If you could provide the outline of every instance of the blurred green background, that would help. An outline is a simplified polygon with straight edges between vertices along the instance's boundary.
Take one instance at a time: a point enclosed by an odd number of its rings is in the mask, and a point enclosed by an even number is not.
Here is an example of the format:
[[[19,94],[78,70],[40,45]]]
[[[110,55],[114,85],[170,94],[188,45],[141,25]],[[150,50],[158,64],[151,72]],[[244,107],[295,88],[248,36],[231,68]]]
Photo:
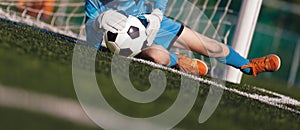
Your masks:
[[[282,67],[278,72],[274,73],[266,73],[258,76],[259,78],[276,80],[285,83],[289,86],[300,87],[300,72],[299,59],[297,63],[297,61],[300,57],[300,53],[296,53],[300,51],[300,14],[300,1],[296,0],[264,0],[263,3],[255,32],[248,57],[251,58],[258,57],[272,53],[278,54],[282,60]]]

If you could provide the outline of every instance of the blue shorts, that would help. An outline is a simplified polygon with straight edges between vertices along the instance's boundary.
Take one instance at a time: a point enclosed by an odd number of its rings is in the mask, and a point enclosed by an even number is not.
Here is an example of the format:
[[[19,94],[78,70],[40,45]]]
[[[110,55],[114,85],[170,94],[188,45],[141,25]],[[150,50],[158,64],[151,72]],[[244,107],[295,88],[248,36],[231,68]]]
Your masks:
[[[162,46],[166,49],[169,50],[170,48],[180,35],[182,32],[184,28],[185,27],[181,24],[177,22],[176,22],[169,18],[163,17],[163,21],[162,19],[160,30],[158,32],[156,37],[154,41],[154,44],[157,44]]]
[[[180,35],[182,32],[184,28],[184,26],[180,23],[176,22],[169,18],[165,17],[163,17],[163,19],[161,23],[161,26],[157,34],[153,44],[161,45],[162,46],[166,49],[169,50],[170,48]],[[141,19],[144,19],[140,17],[138,17]],[[141,22],[145,25],[143,22],[143,21]]]

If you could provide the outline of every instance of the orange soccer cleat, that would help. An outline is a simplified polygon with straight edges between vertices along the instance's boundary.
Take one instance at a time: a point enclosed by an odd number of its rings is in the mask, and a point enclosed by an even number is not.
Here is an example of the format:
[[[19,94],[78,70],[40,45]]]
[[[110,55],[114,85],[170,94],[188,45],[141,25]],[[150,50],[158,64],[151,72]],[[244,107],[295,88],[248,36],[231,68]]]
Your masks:
[[[176,63],[175,68],[180,69],[180,70],[185,72],[188,73],[196,75],[205,76],[208,72],[208,68],[206,64],[202,61],[198,59],[191,59],[185,56],[178,54],[177,53],[178,58],[177,65]]]
[[[270,54],[272,55],[268,55],[260,58],[251,59],[249,64],[242,66],[241,69],[250,68],[253,76],[255,76],[260,73],[263,72],[272,72],[276,71],[280,68],[281,62],[280,58],[276,55],[274,54]]]

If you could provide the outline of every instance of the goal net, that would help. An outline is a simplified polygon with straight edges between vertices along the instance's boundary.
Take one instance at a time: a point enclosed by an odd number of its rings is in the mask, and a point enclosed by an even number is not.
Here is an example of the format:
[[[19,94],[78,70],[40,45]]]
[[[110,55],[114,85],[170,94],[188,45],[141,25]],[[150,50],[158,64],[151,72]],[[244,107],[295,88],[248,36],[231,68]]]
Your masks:
[[[37,27],[58,33],[72,37],[77,38],[84,40],[85,38],[85,34],[84,29],[85,31],[84,23],[85,19],[84,8],[84,2],[80,0],[0,0],[0,17],[6,19],[17,22],[24,23],[28,25]]]
[[[252,37],[260,6],[262,0],[169,0],[165,14],[173,19],[182,23],[204,35],[215,39],[226,44],[236,45],[238,41],[238,46],[247,46],[241,49],[242,56],[247,56],[249,47]],[[52,31],[58,33],[80,39],[85,41],[85,28],[84,24],[85,20],[84,7],[85,2],[81,0],[0,0],[0,17],[9,20],[23,23]],[[233,82],[239,82],[238,79],[230,80]],[[238,36],[247,40],[239,40]],[[253,14],[249,16],[249,11]],[[242,18],[239,16],[246,15]],[[243,28],[243,32],[239,31]],[[236,50],[235,46],[233,46]]]
[[[173,20],[178,20],[193,29],[205,35],[215,39],[220,40],[226,44],[228,43],[229,37],[232,31],[232,27],[236,24],[240,5],[241,4],[240,0],[191,0],[185,1],[179,0],[175,0],[168,3],[168,8],[165,14],[175,19]]]

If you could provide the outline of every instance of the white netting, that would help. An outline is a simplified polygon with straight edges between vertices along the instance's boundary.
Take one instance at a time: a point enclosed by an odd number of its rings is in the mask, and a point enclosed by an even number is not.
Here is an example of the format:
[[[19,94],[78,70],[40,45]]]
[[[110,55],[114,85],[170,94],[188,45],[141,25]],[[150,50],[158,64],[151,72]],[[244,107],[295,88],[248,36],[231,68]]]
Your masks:
[[[210,37],[221,41],[227,44],[230,39],[230,35],[232,30],[232,27],[236,24],[238,15],[238,9],[232,9],[233,2],[238,8],[241,4],[241,0],[190,0],[186,1],[178,0],[173,0],[168,3],[168,8],[165,15],[172,17],[176,20],[178,20],[193,29],[205,35]]]
[[[76,38],[85,39],[84,26],[85,17],[84,10],[84,2],[81,0],[45,0],[43,1],[54,1],[52,2],[44,3],[44,6],[51,6],[54,8],[53,11],[48,11],[43,8],[38,9],[31,4],[40,2],[44,0],[40,0],[0,0],[0,17],[14,21],[20,22],[46,29]],[[232,27],[236,22],[237,12],[233,9],[231,9],[232,2],[241,3],[240,0],[188,0],[190,1],[182,0],[169,0],[166,15],[171,17],[189,26],[193,29],[203,34],[213,38],[216,38],[226,43],[230,40],[229,36],[231,33]],[[48,15],[52,17],[48,19],[43,18],[44,15]],[[23,1],[28,4],[20,4],[20,1]],[[196,8],[198,8],[202,11],[197,11]],[[31,13],[35,13],[35,15],[29,14]],[[213,27],[215,29],[210,29]]]
[[[85,18],[84,9],[84,2],[77,0],[45,0],[44,4],[42,0],[0,0],[0,17],[14,21],[24,23],[32,26],[36,26],[40,28],[63,34],[69,36],[85,40],[84,25]],[[49,11],[45,7],[52,7],[53,9]]]

